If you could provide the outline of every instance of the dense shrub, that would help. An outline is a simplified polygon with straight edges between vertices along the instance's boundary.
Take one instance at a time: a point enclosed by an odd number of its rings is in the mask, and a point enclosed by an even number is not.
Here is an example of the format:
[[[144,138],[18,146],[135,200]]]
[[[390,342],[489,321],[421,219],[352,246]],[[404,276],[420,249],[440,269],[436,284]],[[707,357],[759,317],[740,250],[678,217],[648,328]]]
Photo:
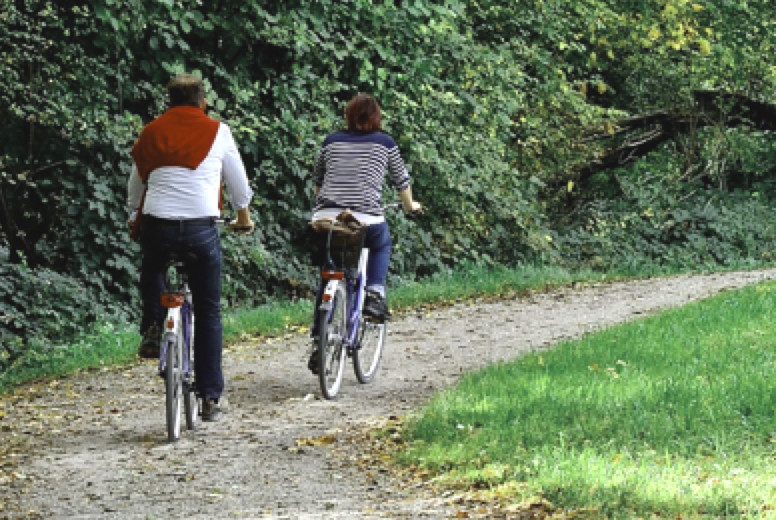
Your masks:
[[[772,217],[776,201],[772,196],[773,186],[757,157],[763,158],[772,152],[772,146],[764,146],[760,138],[745,140],[747,153],[729,151],[724,154],[729,159],[737,155],[736,170],[717,171],[714,166],[720,158],[709,156],[716,147],[716,131],[700,134],[698,162],[712,169],[698,168],[688,171],[682,167],[682,155],[673,147],[667,147],[655,154],[661,161],[640,161],[628,168],[600,174],[589,183],[589,193],[595,193],[575,211],[562,217],[565,223],[559,226],[557,243],[560,256],[567,264],[605,269],[623,269],[635,272],[653,269],[693,269],[716,266],[736,266],[768,263],[773,261],[776,241],[776,223]],[[748,189],[730,188],[731,184],[745,185]]]
[[[3,264],[0,269],[0,370],[4,369],[30,347],[47,348],[66,344],[76,335],[84,331],[98,319],[125,319],[120,309],[106,305],[114,304],[87,288],[77,280],[45,268],[29,268],[23,265]]]
[[[692,146],[648,157],[657,190],[669,197],[645,220],[645,197],[605,192],[624,172],[604,173],[598,185],[578,183],[578,168],[597,158],[602,149],[590,136],[617,136],[617,118],[655,107],[691,113],[691,90],[700,87],[768,96],[774,91],[776,72],[768,64],[774,43],[769,1],[691,3],[678,0],[448,1],[378,2],[355,0],[213,2],[117,0],[55,2],[48,0],[0,0],[0,110],[6,131],[0,145],[0,247],[7,251],[7,287],[21,287],[27,280],[48,279],[65,301],[86,302],[92,294],[136,315],[138,247],[126,240],[124,200],[131,145],[144,124],[164,110],[163,85],[178,71],[200,72],[207,81],[209,112],[232,126],[257,196],[251,209],[259,229],[249,240],[225,235],[224,303],[228,306],[254,305],[273,297],[307,297],[313,278],[301,236],[311,205],[310,167],[324,135],[341,127],[344,103],[359,90],[375,94],[385,110],[385,129],[396,137],[413,177],[416,196],[428,208],[426,217],[412,221],[391,217],[397,245],[391,272],[395,280],[423,276],[464,264],[511,264],[539,260],[587,262],[630,248],[646,261],[688,263],[762,257],[759,240],[769,240],[767,224],[735,221],[737,203],[760,218],[767,200],[727,194],[735,188],[751,191],[772,174],[774,161],[771,135],[717,135],[722,146],[686,153]],[[8,352],[42,334],[54,340],[74,329],[73,320],[96,318],[87,311],[60,309],[54,298],[49,316],[55,323],[43,333],[20,325],[25,307],[14,308],[7,335],[16,335]],[[665,167],[671,155],[683,155],[692,166],[704,165],[695,179],[704,189],[692,195],[675,176],[688,168]],[[631,225],[633,233],[601,231],[602,222]],[[757,141],[758,160],[743,152]],[[716,252],[702,253],[704,243]]]

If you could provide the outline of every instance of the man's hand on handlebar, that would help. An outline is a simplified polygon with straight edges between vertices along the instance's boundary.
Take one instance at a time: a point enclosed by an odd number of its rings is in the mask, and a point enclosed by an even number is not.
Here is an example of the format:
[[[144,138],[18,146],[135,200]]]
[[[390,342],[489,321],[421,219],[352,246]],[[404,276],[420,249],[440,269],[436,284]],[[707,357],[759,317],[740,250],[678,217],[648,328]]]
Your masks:
[[[238,219],[235,219],[228,224],[230,230],[237,234],[248,234],[253,233],[255,228],[255,224],[251,221],[246,222],[242,222]]]
[[[249,234],[254,231],[255,227],[250,215],[248,207],[237,210],[237,218],[231,221],[228,225],[231,231],[240,234]]]

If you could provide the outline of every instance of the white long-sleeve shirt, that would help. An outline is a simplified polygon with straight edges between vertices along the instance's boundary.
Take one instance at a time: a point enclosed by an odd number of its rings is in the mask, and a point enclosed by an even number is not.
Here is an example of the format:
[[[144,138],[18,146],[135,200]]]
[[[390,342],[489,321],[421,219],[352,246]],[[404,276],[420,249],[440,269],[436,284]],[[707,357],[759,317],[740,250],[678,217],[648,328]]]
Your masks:
[[[207,156],[195,170],[179,166],[165,166],[152,170],[148,177],[146,198],[143,207],[143,214],[148,214],[159,218],[178,219],[187,219],[209,217],[216,217],[220,215],[219,203],[220,187],[223,180],[230,203],[235,211],[247,207],[254,193],[250,187],[245,168],[230,129],[226,124],[220,123],[215,139]],[[142,195],[144,187],[134,163],[128,184],[128,210],[130,214],[130,220],[134,220]]]

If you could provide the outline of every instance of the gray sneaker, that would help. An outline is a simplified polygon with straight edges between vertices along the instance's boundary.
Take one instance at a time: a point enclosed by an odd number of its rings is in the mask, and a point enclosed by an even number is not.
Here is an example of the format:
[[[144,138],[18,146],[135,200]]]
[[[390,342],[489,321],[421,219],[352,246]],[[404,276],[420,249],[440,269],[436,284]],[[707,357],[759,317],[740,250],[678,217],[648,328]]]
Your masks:
[[[222,410],[216,399],[208,398],[204,398],[202,404],[202,420],[208,422],[213,422],[218,421],[222,413]]]

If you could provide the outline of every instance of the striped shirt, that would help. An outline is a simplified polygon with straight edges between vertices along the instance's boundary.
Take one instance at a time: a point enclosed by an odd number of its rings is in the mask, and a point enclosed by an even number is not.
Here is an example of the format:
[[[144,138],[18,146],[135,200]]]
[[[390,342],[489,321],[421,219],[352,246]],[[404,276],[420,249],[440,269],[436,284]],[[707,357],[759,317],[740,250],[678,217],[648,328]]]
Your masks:
[[[387,173],[391,184],[400,192],[410,186],[410,178],[395,141],[390,135],[382,132],[363,133],[339,131],[331,134],[325,139],[317,157],[313,171],[313,181],[320,189],[312,212],[317,213],[324,209],[335,208],[349,209],[355,213],[378,216],[384,215],[381,206],[383,184]]]

